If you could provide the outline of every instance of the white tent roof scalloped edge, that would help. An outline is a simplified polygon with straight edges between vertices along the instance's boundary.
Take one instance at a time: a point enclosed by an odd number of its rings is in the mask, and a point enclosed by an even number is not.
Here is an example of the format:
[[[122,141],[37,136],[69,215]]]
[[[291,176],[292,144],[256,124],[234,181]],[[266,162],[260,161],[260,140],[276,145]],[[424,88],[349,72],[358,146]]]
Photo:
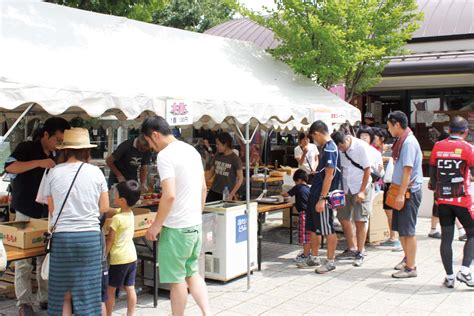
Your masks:
[[[319,109],[326,116],[328,110],[343,117],[351,123],[360,120],[360,111],[356,108],[304,77],[297,75],[286,65],[252,44],[244,42],[169,28],[113,16],[100,14],[47,3],[0,2],[0,40],[2,47],[0,54],[0,109],[17,110],[26,103],[35,102],[51,115],[58,115],[70,110],[79,108],[92,117],[121,112],[122,118],[135,119],[146,110],[165,116],[166,99],[184,99],[192,104],[194,121],[198,122],[203,118],[215,125],[234,117],[241,125],[253,119],[270,127],[294,120],[293,126],[305,125],[318,118]]]

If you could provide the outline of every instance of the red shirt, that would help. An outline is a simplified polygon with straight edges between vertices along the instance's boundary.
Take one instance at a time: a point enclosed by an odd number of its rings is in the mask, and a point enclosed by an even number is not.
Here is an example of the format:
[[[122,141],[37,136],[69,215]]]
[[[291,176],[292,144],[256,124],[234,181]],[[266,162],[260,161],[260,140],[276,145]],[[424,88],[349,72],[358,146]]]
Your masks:
[[[442,141],[436,143],[431,154],[430,165],[436,168],[436,180],[434,186],[435,198],[439,204],[448,204],[463,207],[471,211],[471,215],[474,215],[472,208],[472,198],[470,193],[471,177],[471,173],[470,168],[474,167],[474,146],[464,140],[451,137]]]

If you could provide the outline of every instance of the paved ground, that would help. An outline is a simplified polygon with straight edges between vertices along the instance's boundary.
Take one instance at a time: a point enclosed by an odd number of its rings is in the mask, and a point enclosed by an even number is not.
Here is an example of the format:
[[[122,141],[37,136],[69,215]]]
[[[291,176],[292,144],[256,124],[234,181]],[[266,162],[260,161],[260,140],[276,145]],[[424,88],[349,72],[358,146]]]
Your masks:
[[[337,264],[337,270],[333,273],[325,275],[316,275],[313,270],[298,270],[291,260],[300,248],[283,243],[264,242],[264,266],[261,272],[255,272],[251,279],[252,283],[251,290],[247,292],[245,277],[227,284],[209,283],[209,291],[213,313],[219,315],[320,315],[324,314],[379,315],[389,314],[432,315],[474,315],[474,290],[468,288],[463,284],[457,284],[455,289],[450,290],[442,287],[444,273],[438,251],[439,241],[425,237],[429,228],[429,220],[421,219],[418,227],[419,235],[418,268],[419,278],[404,280],[395,280],[390,277],[393,267],[400,259],[401,254],[374,247],[369,247],[366,261],[363,267],[357,268],[352,266],[350,262]],[[137,315],[169,315],[171,311],[169,300],[165,297],[160,297],[158,308],[154,310],[151,295],[145,294],[139,296]],[[14,300],[0,301],[0,315],[15,315]],[[459,269],[461,250],[465,243],[454,241],[455,270]],[[199,310],[190,296],[186,315],[200,315]],[[122,301],[117,304],[115,315],[126,315],[126,303]]]

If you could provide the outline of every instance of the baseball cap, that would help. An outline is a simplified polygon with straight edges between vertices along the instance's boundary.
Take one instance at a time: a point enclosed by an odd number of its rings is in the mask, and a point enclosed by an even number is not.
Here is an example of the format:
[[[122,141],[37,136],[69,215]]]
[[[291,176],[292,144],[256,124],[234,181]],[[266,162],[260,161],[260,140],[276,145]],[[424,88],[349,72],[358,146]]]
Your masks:
[[[364,118],[374,119],[375,117],[373,113],[371,112],[367,112],[364,114]]]

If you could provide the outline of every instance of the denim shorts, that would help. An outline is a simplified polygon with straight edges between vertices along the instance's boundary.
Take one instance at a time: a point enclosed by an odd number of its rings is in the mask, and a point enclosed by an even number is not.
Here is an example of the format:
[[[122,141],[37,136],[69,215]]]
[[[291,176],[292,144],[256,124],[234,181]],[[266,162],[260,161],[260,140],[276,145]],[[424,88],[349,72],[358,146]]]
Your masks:
[[[421,204],[422,194],[422,189],[415,192],[411,192],[410,199],[406,200],[404,207],[399,211],[395,210],[393,211],[392,226],[392,230],[397,231],[401,237],[410,236],[416,236],[416,228],[418,211]]]

